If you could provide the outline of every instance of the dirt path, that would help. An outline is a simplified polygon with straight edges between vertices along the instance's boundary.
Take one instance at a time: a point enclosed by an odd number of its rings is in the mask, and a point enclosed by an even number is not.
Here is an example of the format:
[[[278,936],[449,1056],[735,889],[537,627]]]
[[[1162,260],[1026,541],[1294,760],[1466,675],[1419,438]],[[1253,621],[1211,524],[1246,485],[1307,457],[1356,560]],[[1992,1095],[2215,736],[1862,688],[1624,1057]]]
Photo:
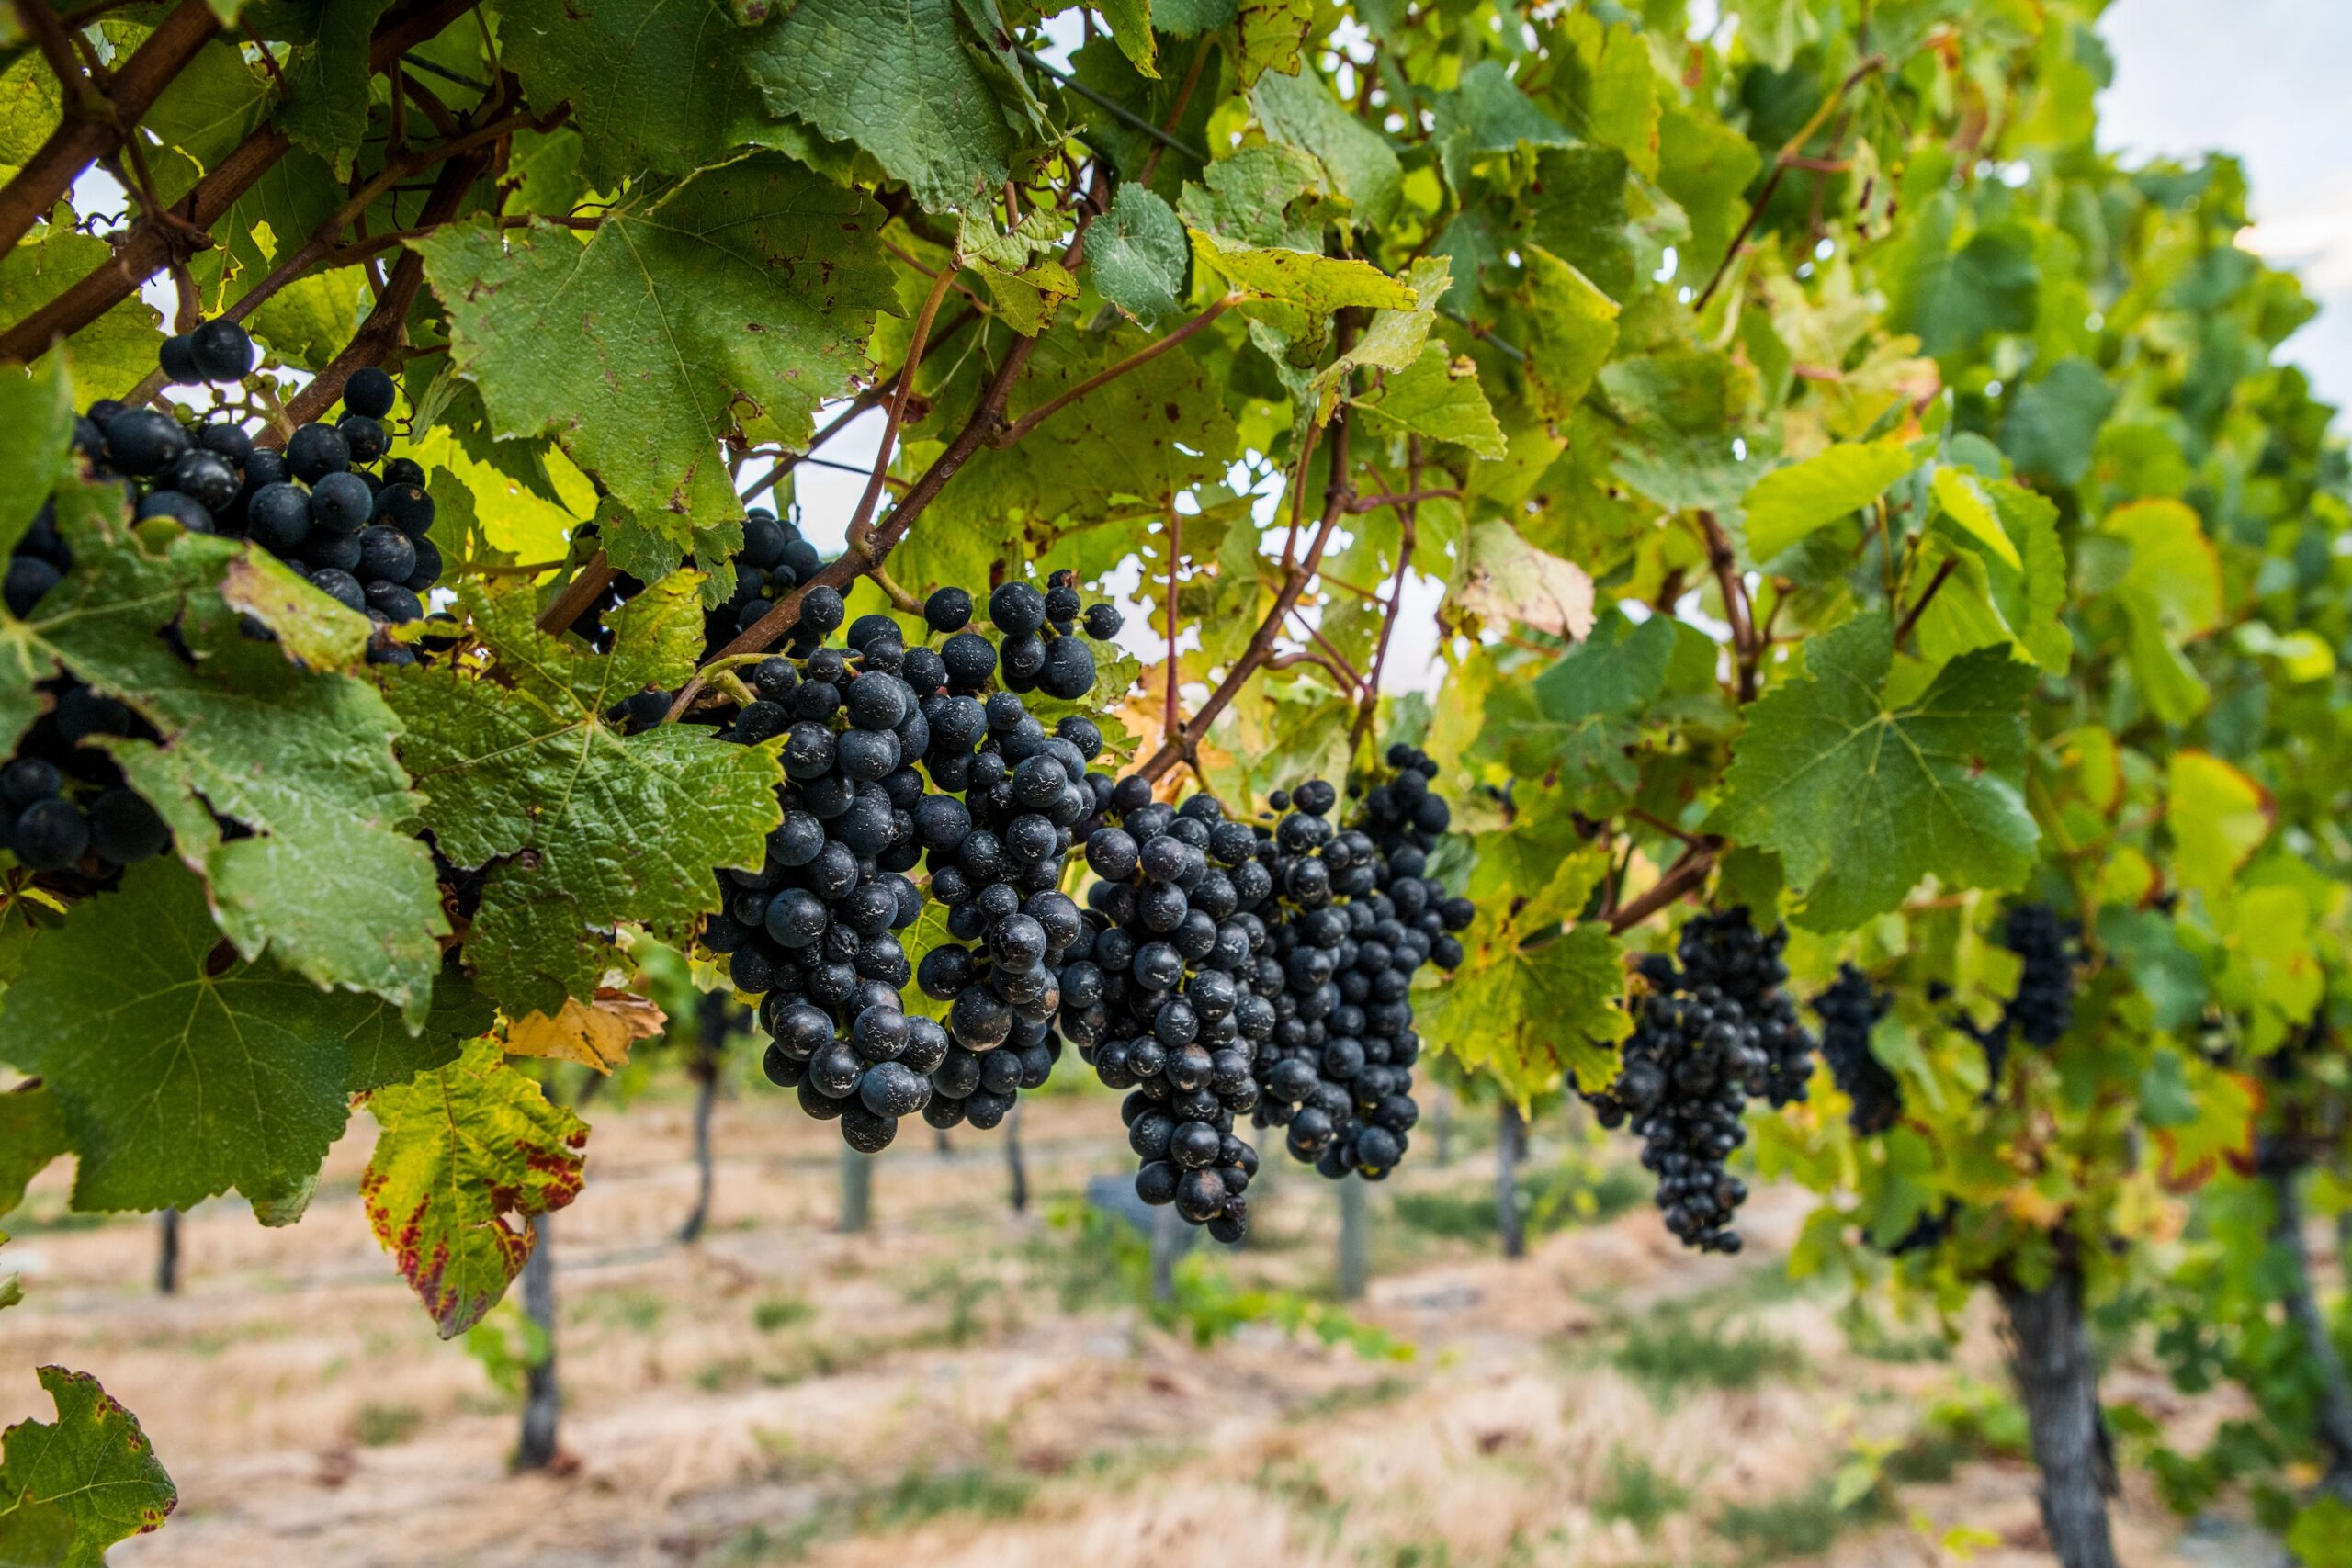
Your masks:
[[[514,1417],[475,1359],[436,1339],[368,1236],[352,1191],[365,1146],[339,1147],[311,1215],[291,1230],[262,1231],[237,1203],[211,1203],[185,1220],[186,1292],[150,1295],[152,1224],[44,1227],[62,1208],[58,1172],[11,1224],[28,1300],[0,1318],[0,1366],[54,1360],[95,1372],[141,1417],[183,1491],[176,1518],[114,1556],[133,1568],[751,1564],[805,1560],[834,1568],[1083,1562],[1093,1568],[1279,1560],[1290,1568],[1771,1562],[1933,1563],[1932,1536],[1969,1526],[1981,1564],[2044,1562],[2027,1467],[1971,1450],[1928,1458],[1925,1479],[1840,1512],[1826,1489],[1860,1442],[1914,1440],[1938,1402],[1984,1397],[1999,1375],[1993,1342],[1980,1327],[1949,1360],[1859,1354],[1828,1297],[1790,1291],[1776,1266],[1804,1213],[1796,1194],[1759,1195],[1743,1260],[1682,1257],[1645,1210],[1550,1235],[1521,1264],[1408,1226],[1376,1204],[1379,1269],[1359,1318],[1412,1344],[1412,1360],[1381,1360],[1257,1325],[1207,1350],[1154,1327],[1105,1280],[1103,1259],[1039,1213],[1121,1166],[1112,1107],[1091,1098],[1033,1100],[1027,1126],[1038,1211],[1009,1213],[997,1141],[964,1132],[945,1160],[921,1138],[884,1157],[872,1234],[833,1235],[838,1144],[763,1094],[725,1107],[715,1224],[697,1248],[668,1239],[692,1197],[683,1107],[655,1104],[597,1118],[586,1194],[557,1221],[567,1474],[508,1475]],[[1317,1287],[1328,1280],[1332,1201],[1302,1172],[1257,1195],[1264,1239],[1233,1271],[1259,1284]],[[2136,1494],[2120,1519],[2126,1562],[2166,1568],[2175,1520]],[[2207,1421],[2127,1366],[2109,1387]],[[1402,1185],[1461,1192],[1485,1169],[1462,1163]],[[0,1416],[42,1414],[29,1376],[8,1380]]]

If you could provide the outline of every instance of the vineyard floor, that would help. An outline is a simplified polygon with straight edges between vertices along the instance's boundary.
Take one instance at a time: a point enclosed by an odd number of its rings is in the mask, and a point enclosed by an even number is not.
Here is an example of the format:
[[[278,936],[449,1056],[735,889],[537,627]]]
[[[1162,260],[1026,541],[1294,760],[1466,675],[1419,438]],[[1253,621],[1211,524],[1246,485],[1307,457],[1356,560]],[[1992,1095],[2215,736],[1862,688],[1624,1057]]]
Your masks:
[[[1032,1209],[1010,1213],[999,1136],[959,1131],[944,1158],[920,1126],[876,1168],[870,1234],[837,1235],[838,1143],[771,1092],[747,1090],[720,1108],[713,1224],[697,1247],[672,1239],[693,1196],[685,1106],[667,1100],[595,1114],[586,1194],[556,1220],[565,1460],[560,1473],[509,1474],[514,1409],[480,1359],[439,1341],[370,1238],[354,1194],[368,1123],[359,1117],[300,1226],[262,1230],[239,1203],[213,1202],[184,1220],[182,1293],[153,1295],[153,1222],[68,1217],[55,1170],[7,1225],[28,1299],[0,1317],[0,1416],[45,1415],[29,1366],[48,1360],[95,1372],[141,1418],[182,1491],[170,1526],[116,1550],[130,1568],[665,1565],[1136,1564],[1282,1562],[1286,1568],[1873,1563],[2045,1563],[2030,1469],[2008,1446],[1996,1336],[1982,1320],[1950,1356],[1921,1326],[1848,1324],[1834,1295],[1785,1283],[1778,1265],[1804,1213],[1797,1195],[1767,1190],[1752,1203],[1751,1251],[1737,1260],[1678,1256],[1645,1205],[1540,1228],[1526,1260],[1507,1264],[1478,1224],[1492,1153],[1461,1137],[1451,1166],[1408,1173],[1373,1199],[1374,1285],[1354,1317],[1413,1347],[1398,1360],[1255,1324],[1209,1348],[1154,1326],[1126,1292],[1108,1245],[1069,1224],[1087,1176],[1125,1168],[1114,1103],[1096,1095],[1033,1098],[1025,1107]],[[1230,1265],[1235,1281],[1327,1295],[1338,1206],[1317,1180],[1295,1171],[1255,1192],[1262,1241]],[[2135,1483],[2120,1513],[2121,1557],[2139,1568],[2267,1562],[2251,1532],[2215,1518],[2187,1529]],[[2182,1434],[2232,1414],[2222,1400],[2185,1401],[2127,1355],[2108,1386]],[[1538,1144],[1530,1176],[1555,1168],[1559,1151]]]

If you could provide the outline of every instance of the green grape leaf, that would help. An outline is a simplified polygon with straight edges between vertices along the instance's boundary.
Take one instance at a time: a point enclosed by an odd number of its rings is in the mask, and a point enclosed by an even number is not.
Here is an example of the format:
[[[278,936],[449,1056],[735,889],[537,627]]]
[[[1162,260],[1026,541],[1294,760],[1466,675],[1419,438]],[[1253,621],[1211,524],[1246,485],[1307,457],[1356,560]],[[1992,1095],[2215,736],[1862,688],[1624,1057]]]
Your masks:
[[[15,367],[0,367],[0,559],[12,550],[71,465],[70,443],[75,412],[63,354],[53,354],[27,373]]]
[[[1488,58],[1464,71],[1455,89],[1436,94],[1431,138],[1438,147],[1449,184],[1459,189],[1466,183],[1473,164],[1480,158],[1529,147],[1566,147],[1575,145],[1575,139],[1513,83],[1503,62]]]
[[[46,1084],[28,1083],[0,1096],[0,1214],[11,1212],[22,1202],[27,1186],[34,1176],[72,1147],[62,1111],[56,1095]]]
[[[1302,151],[1319,161],[1329,175],[1329,188],[1350,204],[1354,223],[1375,231],[1395,216],[1402,195],[1402,165],[1385,138],[1357,118],[1333,95],[1319,73],[1306,71],[1285,75],[1279,70],[1256,79],[1250,100],[1271,141]]]
[[[1630,302],[1637,290],[1634,243],[1627,206],[1629,165],[1626,156],[1615,148],[1580,145],[1565,149],[1548,149],[1538,154],[1535,187],[1541,197],[1532,197],[1521,220],[1526,239],[1566,262],[1614,300]]]
[[[924,527],[991,528],[1005,514],[1018,511],[1048,520],[1071,514],[1091,522],[1121,497],[1162,505],[1178,491],[1221,478],[1238,446],[1234,419],[1206,365],[1186,353],[1164,353],[1060,409],[1012,446],[977,453]],[[1149,340],[1133,328],[1090,334],[1052,334],[1042,340],[1007,412],[1015,420],[1129,356]]]
[[[1620,789],[1631,790],[1638,781],[1638,764],[1626,752],[1633,720],[1663,691],[1676,642],[1672,622],[1656,615],[1636,625],[1613,606],[1602,615],[1589,637],[1530,682],[1512,682],[1490,695],[1482,747],[1498,751],[1522,778],[1558,773],[1565,789],[1576,790],[1585,775],[1600,774]]]
[[[67,346],[77,390],[83,400],[126,392],[155,367],[160,318],[155,310],[134,293],[72,335]],[[0,321],[22,321],[93,270],[107,264],[113,254],[107,242],[75,231],[51,231],[45,239],[21,241],[0,258]]]
[[[700,916],[719,907],[714,868],[760,864],[766,833],[779,822],[777,745],[732,746],[701,726],[666,725],[626,738],[603,716],[619,700],[650,685],[674,690],[691,672],[704,633],[695,573],[679,573],[652,586],[607,621],[616,640],[606,657],[535,629],[536,597],[526,588],[465,585],[459,601],[495,662],[481,671],[450,664],[401,671],[385,688],[406,727],[400,753],[428,800],[423,815],[445,855],[459,866],[491,868],[466,952],[483,989],[509,1016],[558,1011],[567,996],[588,998],[604,965],[604,942],[589,933],[636,921],[670,939],[683,939]]]
[[[1094,287],[1103,299],[1146,327],[1156,327],[1178,310],[1183,290],[1189,251],[1183,227],[1166,202],[1143,186],[1125,182],[1119,186],[1109,212],[1089,231],[1086,253]]]
[[[381,1132],[360,1186],[371,1229],[424,1303],[446,1340],[480,1323],[521,1271],[537,1239],[526,1219],[566,1207],[582,1190],[588,1127],[570,1111],[548,1100],[537,1081],[508,1066],[494,1042],[478,1039],[453,1062],[421,1074],[410,1084],[376,1090],[366,1101]]]
[[[2322,1495],[2298,1510],[2284,1544],[2296,1560],[2311,1568],[2352,1568],[2352,1503],[2333,1495]]]
[[[2117,394],[2096,366],[2082,358],[2069,358],[2053,365],[2042,377],[2018,389],[2001,430],[2001,448],[2021,473],[2044,478],[2067,486],[2078,484],[2090,470],[2100,428],[2117,402]]]
[[[774,24],[747,38],[743,45],[746,68],[774,113],[797,116],[831,141],[854,142],[871,155],[891,177],[904,182],[922,207],[934,210],[985,208],[1009,175],[1020,141],[999,103],[998,84],[982,66],[997,46],[975,38],[956,0],[798,0]]]
[[[843,190],[778,154],[761,153],[696,174],[679,185],[628,198],[585,242],[571,230],[539,223],[518,231],[459,224],[420,242],[428,276],[448,310],[455,366],[479,385],[499,439],[549,434],[633,515],[630,525],[659,540],[673,566],[684,553],[740,546],[740,511],[717,442],[738,427],[740,399],[789,446],[806,442],[814,410],[866,367],[863,352],[878,311],[896,306],[876,235],[882,218],[862,194]]]
[[[1682,208],[1690,221],[1690,242],[1679,259],[1679,277],[1702,280],[1723,262],[1744,213],[1743,195],[1761,165],[1763,157],[1748,139],[1732,127],[1668,104],[1658,119],[1657,185]]]
[[[11,1425],[0,1438],[0,1560],[55,1564],[57,1568],[104,1568],[107,1549],[127,1537],[156,1531],[177,1506],[177,1490],[157,1458],[136,1416],[106,1393],[95,1377],[50,1364],[38,1369],[37,1377],[54,1403],[55,1423],[28,1420]],[[65,1547],[62,1556],[50,1554],[59,1543]],[[60,1515],[69,1528],[59,1530]]]
[[[331,163],[338,178],[347,178],[367,130],[372,98],[370,84],[370,39],[377,22],[391,0],[338,0],[335,5],[321,7],[316,39],[296,50],[285,67],[286,100],[277,120],[295,144]]]
[[[462,972],[445,967],[436,977],[424,1030],[412,1034],[390,1009],[379,1008],[357,1019],[345,1037],[348,1063],[345,1087],[347,1093],[357,1094],[405,1082],[420,1072],[455,1061],[465,1041],[488,1033],[496,1024],[496,1010]]]
[[[1561,18],[1562,33],[1574,46],[1577,65],[1581,68],[1577,121],[1590,140],[1622,151],[1640,175],[1654,180],[1660,175],[1660,108],[1657,73],[1652,63],[1649,44],[1635,26],[1604,23],[1590,11],[1579,11]]]
[[[0,1008],[0,1054],[55,1092],[79,1167],[72,1201],[80,1210],[185,1208],[234,1188],[253,1196],[278,1196],[315,1172],[348,1117],[349,1039],[385,1011],[380,1000],[320,990],[269,955],[245,962],[220,941],[199,881],[172,861],[153,861],[130,869],[119,892],[89,899],[34,943]]]
[[[2174,871],[2181,886],[2215,895],[2226,894],[2235,884],[2238,872],[2270,832],[2277,804],[2255,779],[2227,761],[2202,751],[2182,750],[2171,756],[2167,769],[2165,818],[2174,844]]]
[[[1238,0],[1233,6],[1240,43],[1235,64],[1244,86],[1260,82],[1267,73],[1292,73],[1300,72],[1303,41],[1314,20],[1313,0]],[[1182,0],[1185,5],[1201,6],[1201,0]],[[1231,3],[1227,0],[1209,0],[1210,4]]]
[[[617,189],[624,179],[647,175],[682,175],[723,160],[726,153],[747,144],[780,145],[779,130],[744,65],[752,39],[724,0],[506,0],[498,13],[504,63],[520,78],[531,107],[543,115],[569,102],[578,131],[582,172],[600,188]]]
[[[1679,350],[1613,360],[1601,369],[1597,384],[1623,426],[1615,432],[1614,472],[1623,482],[1665,508],[1735,510],[1756,476],[1758,442],[1748,435],[1749,460],[1740,458],[1734,444],[1739,434],[1733,368],[1724,354]]]
[[[1355,412],[1368,428],[1387,433],[1418,434],[1434,441],[1462,445],[1481,457],[1500,458],[1508,449],[1504,434],[1470,360],[1452,360],[1442,344],[1425,344],[1418,359],[1405,368],[1385,374],[1376,393],[1355,400]]]
[[[1531,402],[1549,418],[1565,418],[1575,408],[1606,362],[1617,341],[1619,305],[1574,265],[1532,243],[1523,250],[1524,274],[1522,289],[1528,331],[1524,347],[1532,374]]]
[[[1464,935],[1465,959],[1459,970],[1417,990],[1418,1027],[1427,1041],[1471,1071],[1490,1077],[1523,1108],[1573,1078],[1586,1091],[1604,1087],[1615,1075],[1616,1058],[1611,1044],[1631,1033],[1632,1021],[1619,1004],[1625,987],[1621,946],[1601,924],[1582,924],[1535,946],[1525,948],[1489,909]]]
[[[1179,197],[1178,210],[1185,226],[1211,235],[1222,249],[1272,248],[1303,252],[1317,251],[1319,225],[1291,211],[1320,182],[1320,166],[1306,153],[1276,142],[1244,147],[1205,167],[1203,185],[1186,184]]]
[[[1805,674],[1771,691],[1751,707],[1710,828],[1779,853],[1803,902],[1798,922],[1816,931],[1844,931],[1895,907],[1923,877],[1932,874],[1948,887],[2014,888],[2030,869],[2039,832],[2022,800],[2027,730],[2022,709],[2036,671],[1998,649],[1977,650],[1946,665],[1920,698],[1889,706],[1883,693],[1893,660],[1892,632],[1883,617],[1871,614],[1814,638],[1806,644]]]
[[[1888,323],[1894,330],[1917,334],[1926,353],[1943,358],[1968,352],[1990,333],[2025,332],[2032,328],[2039,276],[2031,239],[2021,223],[2011,222],[1981,229],[1956,251],[1950,245],[1958,220],[1958,202],[1950,192],[1940,192],[1918,213],[1895,258]]]
[[[1897,480],[1917,468],[1921,459],[1898,441],[1838,444],[1799,462],[1773,469],[1760,477],[1748,492],[1745,502],[1747,539],[1751,558],[1758,562],[1770,560],[1814,532],[1870,504]]]
[[[32,684],[59,665],[127,704],[161,731],[162,742],[96,737],[172,828],[179,858],[206,877],[220,929],[249,959],[270,948],[279,962],[317,984],[361,988],[393,1000],[413,1025],[423,1020],[447,925],[427,849],[409,833],[418,804],[391,753],[397,721],[374,689],[357,679],[298,667],[287,648],[315,645],[314,616],[360,623],[304,585],[282,601],[248,600],[286,637],[288,647],[253,638],[216,587],[249,563],[249,546],[215,536],[178,533],[159,550],[105,510],[119,498],[103,486],[60,490],[57,519],[78,564],[25,623],[0,614],[0,741],[12,743],[34,713]],[[157,633],[175,625],[186,658]],[[247,831],[230,838],[215,814],[236,820]],[[251,570],[283,577],[272,562]]]

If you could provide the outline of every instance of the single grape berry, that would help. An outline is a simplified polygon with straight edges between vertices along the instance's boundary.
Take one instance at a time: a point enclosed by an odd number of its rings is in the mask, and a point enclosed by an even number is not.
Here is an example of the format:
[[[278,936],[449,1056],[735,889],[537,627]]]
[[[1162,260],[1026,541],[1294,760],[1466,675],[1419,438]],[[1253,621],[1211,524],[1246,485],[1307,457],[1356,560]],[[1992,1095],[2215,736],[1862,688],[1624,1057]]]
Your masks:
[[[350,448],[340,433],[331,426],[312,422],[295,430],[286,445],[285,457],[289,469],[295,477],[314,487],[328,475],[345,472],[350,467]]]
[[[990,620],[1000,631],[1009,637],[1035,633],[1045,623],[1045,603],[1042,595],[1025,583],[1009,581],[995,588],[990,596],[989,609]]]
[[[1088,607],[1084,615],[1084,628],[1088,636],[1097,640],[1108,640],[1115,637],[1123,627],[1124,618],[1117,607],[1106,602]]]
[[[199,325],[190,335],[190,349],[194,363],[207,379],[217,382],[239,381],[252,371],[255,350],[250,335],[240,323],[225,320],[214,320]]]
[[[362,367],[353,372],[345,383],[343,400],[345,408],[350,413],[380,420],[391,412],[396,400],[396,387],[392,378],[378,367]]]
[[[197,364],[189,334],[176,334],[164,339],[159,349],[159,360],[167,383],[177,386],[201,385],[208,378]]]

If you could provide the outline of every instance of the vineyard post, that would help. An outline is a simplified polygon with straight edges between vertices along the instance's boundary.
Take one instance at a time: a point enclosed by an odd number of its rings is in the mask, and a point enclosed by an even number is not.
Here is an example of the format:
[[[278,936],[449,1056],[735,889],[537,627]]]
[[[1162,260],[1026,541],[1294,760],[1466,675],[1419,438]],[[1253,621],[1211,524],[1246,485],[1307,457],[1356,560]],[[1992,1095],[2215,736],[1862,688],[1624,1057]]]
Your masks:
[[[2302,1208],[2299,1187],[2303,1167],[2298,1159],[2278,1157],[2267,1148],[2260,1168],[2273,1204],[2272,1245],[2283,1258],[2287,1272],[2284,1292],[2287,1314],[2309,1357],[2318,1399],[2312,1424],[2327,1465],[2321,1483],[2325,1490],[2352,1503],[2352,1384],[2332,1333],[2326,1314],[2313,1290],[2305,1242]]]
[[[559,1454],[558,1430],[561,1404],[558,1360],[558,1310],[555,1272],[555,1233],[552,1214],[534,1214],[529,1224],[536,1242],[522,1272],[524,1315],[537,1330],[526,1371],[526,1386],[514,1465],[519,1470],[548,1469]]]
[[[875,1157],[845,1145],[841,1152],[839,1168],[841,1199],[837,1230],[842,1235],[857,1235],[865,1232],[871,1225],[872,1186]]]
[[[1362,1300],[1368,1287],[1370,1266],[1370,1220],[1368,1201],[1368,1185],[1360,1174],[1350,1172],[1336,1184],[1340,1223],[1337,1244],[1337,1292],[1341,1301]]]
[[[1517,1171],[1523,1151],[1525,1122],[1516,1103],[1506,1099],[1498,1110],[1494,1197],[1498,1226],[1504,1258],[1513,1259],[1523,1258],[1526,1247],[1525,1227],[1517,1188]]]
[[[2008,1276],[1996,1281],[2007,1320],[2013,1376],[2028,1418],[2031,1448],[2041,1477],[2040,1511],[2053,1551],[2064,1568],[2117,1568],[2109,1519],[2109,1503],[2119,1492],[2111,1444],[2099,1402],[2098,1360],[2083,1310],[2081,1274],[2071,1258],[2056,1263],[2047,1282],[2031,1288]]]
[[[697,1242],[707,1222],[715,1179],[711,1129],[719,1082],[721,1052],[733,1005],[725,991],[706,992],[698,1002],[695,1045],[685,1069],[696,1090],[691,1121],[697,1197],[678,1235],[681,1243]]]
[[[1175,1299],[1174,1268],[1184,1239],[1184,1226],[1171,1206],[1163,1205],[1152,1210],[1148,1254],[1151,1297],[1156,1303],[1170,1304]]]
[[[158,1247],[154,1283],[158,1293],[168,1296],[178,1292],[180,1273],[181,1214],[177,1208],[166,1208],[159,1213],[157,1219]]]
[[[1004,1119],[1004,1155],[1008,1178],[1008,1201],[1014,1213],[1026,1213],[1030,1193],[1021,1139],[1023,1102],[1017,1099]]]

